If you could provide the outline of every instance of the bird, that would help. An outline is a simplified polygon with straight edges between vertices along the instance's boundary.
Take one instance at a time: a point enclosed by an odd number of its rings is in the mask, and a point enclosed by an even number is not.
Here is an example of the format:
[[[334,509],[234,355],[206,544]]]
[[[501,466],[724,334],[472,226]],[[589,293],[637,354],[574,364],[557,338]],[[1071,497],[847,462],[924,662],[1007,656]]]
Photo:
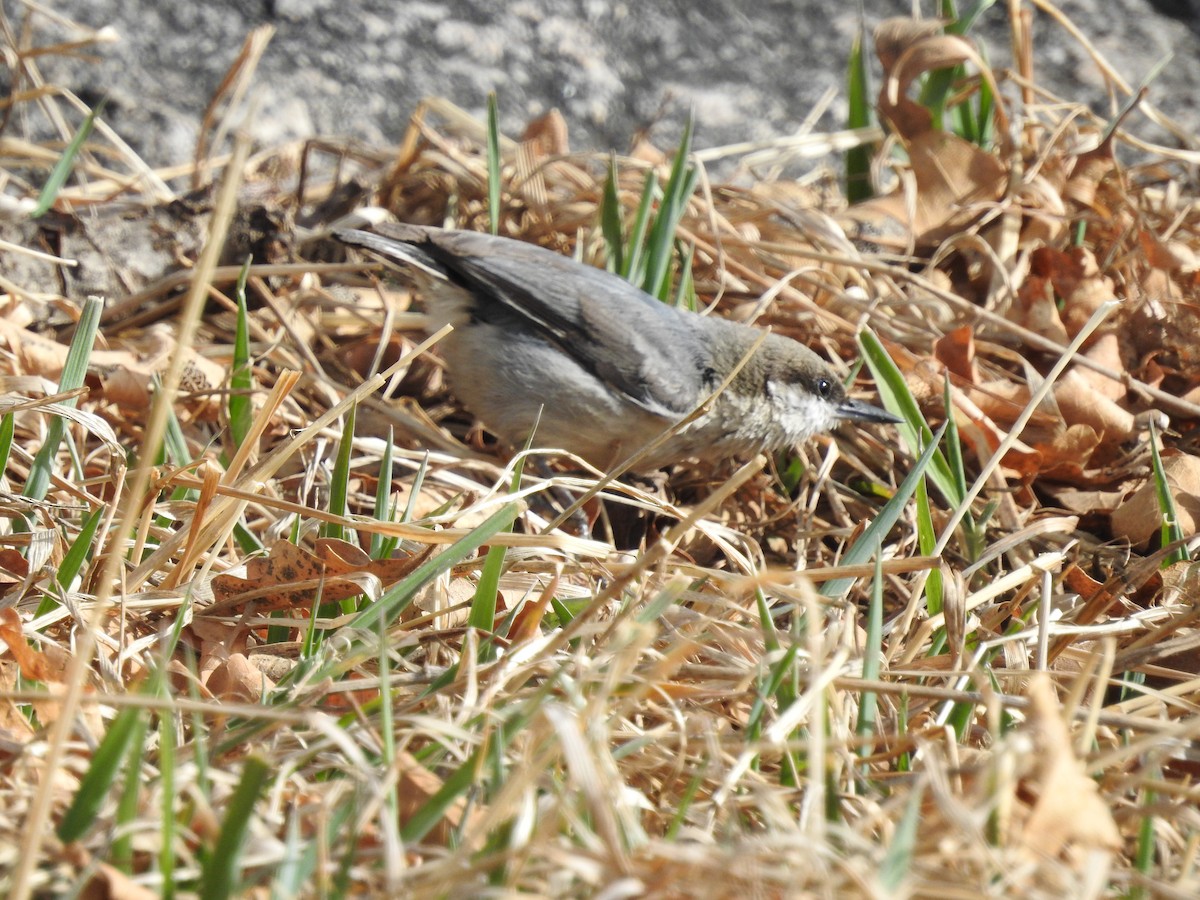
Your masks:
[[[562,449],[605,471],[642,451],[631,468],[648,473],[688,459],[714,463],[795,445],[844,421],[897,424],[899,417],[848,395],[830,365],[801,343],[759,328],[670,306],[616,275],[528,242],[481,233],[409,224],[382,223],[370,230],[338,229],[334,236],[403,268],[425,302],[433,331],[449,323],[454,329],[439,343],[452,392],[472,414],[509,445]],[[684,423],[707,400],[706,409]]]

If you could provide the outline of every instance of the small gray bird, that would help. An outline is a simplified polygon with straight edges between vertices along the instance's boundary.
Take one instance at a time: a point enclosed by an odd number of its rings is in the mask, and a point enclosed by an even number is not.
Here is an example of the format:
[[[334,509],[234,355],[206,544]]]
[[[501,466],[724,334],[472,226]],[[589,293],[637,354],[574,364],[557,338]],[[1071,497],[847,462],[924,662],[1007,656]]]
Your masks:
[[[449,322],[455,329],[440,344],[453,392],[468,409],[511,445],[521,445],[536,427],[534,446],[566,449],[603,470],[641,450],[690,413],[715,391],[760,339],[760,343],[725,390],[713,398],[708,411],[682,428],[635,466],[643,472],[689,458],[713,461],[789,446],[828,429],[842,419],[881,423],[900,421],[886,411],[847,397],[834,371],[811,350],[794,341],[756,328],[667,306],[619,277],[529,243],[472,232],[395,224],[375,226],[374,232],[341,229],[335,236],[404,266],[425,300],[435,329]]]

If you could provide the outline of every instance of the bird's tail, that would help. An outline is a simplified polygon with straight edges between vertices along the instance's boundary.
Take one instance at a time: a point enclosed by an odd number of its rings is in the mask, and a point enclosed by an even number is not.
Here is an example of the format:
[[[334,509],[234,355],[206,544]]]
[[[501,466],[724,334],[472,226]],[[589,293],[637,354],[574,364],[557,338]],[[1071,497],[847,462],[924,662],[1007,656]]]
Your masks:
[[[345,243],[361,247],[389,261],[414,268],[436,279],[450,281],[450,276],[446,269],[418,245],[399,237],[395,238],[355,229],[341,229],[334,232],[334,236]],[[412,231],[412,240],[421,241],[424,233],[418,227],[408,226]],[[399,231],[394,227],[388,230]]]

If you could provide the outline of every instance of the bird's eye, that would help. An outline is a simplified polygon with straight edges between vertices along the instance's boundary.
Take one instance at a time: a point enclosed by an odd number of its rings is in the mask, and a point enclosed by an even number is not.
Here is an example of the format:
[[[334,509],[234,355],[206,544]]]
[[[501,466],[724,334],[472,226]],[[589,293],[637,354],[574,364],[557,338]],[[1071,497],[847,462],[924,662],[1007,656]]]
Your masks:
[[[833,390],[833,385],[830,379],[824,378],[819,378],[816,383],[816,393],[823,399],[829,398]]]

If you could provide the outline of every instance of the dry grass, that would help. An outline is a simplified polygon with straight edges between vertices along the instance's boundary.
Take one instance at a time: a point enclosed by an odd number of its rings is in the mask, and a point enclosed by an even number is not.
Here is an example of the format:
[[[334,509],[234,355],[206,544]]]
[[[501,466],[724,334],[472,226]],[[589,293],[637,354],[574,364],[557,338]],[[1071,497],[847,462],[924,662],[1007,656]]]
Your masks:
[[[879,568],[838,563],[912,467],[916,453],[890,429],[848,430],[726,474],[679,466],[664,493],[640,484],[605,483],[588,538],[545,527],[558,490],[577,496],[599,482],[567,468],[519,480],[452,405],[409,300],[323,237],[337,217],[372,202],[407,220],[486,228],[487,179],[482,127],[441,102],[424,105],[400,149],[376,153],[287,148],[201,161],[192,172],[149,176],[137,159],[85,150],[48,219],[8,221],[0,359],[13,438],[6,462],[0,672],[0,886],[46,895],[75,890],[224,893],[220,861],[231,860],[234,883],[318,894],[625,896],[1194,896],[1197,891],[1195,581],[1190,565],[1130,543],[1130,528],[1158,529],[1159,509],[1123,520],[1112,510],[1152,476],[1147,410],[1170,414],[1163,461],[1188,535],[1195,398],[1196,189],[1183,154],[1156,147],[1136,165],[1119,163],[1087,110],[1039,98],[1030,83],[1026,119],[988,166],[943,146],[935,179],[914,151],[892,200],[846,211],[832,175],[766,181],[745,168],[721,183],[704,179],[679,228],[703,302],[807,341],[836,364],[857,358],[862,327],[879,336],[928,420],[954,415],[967,477],[958,506],[929,483],[880,545]],[[536,138],[504,147],[502,232],[602,263],[598,216],[607,159],[560,153],[562,133],[544,122]],[[87,288],[108,294],[79,409],[65,414],[55,389]],[[163,190],[213,171],[224,180],[212,209],[190,211],[171,231],[189,271],[155,257],[147,229],[164,227]],[[228,232],[234,263],[252,251],[247,322],[253,386],[234,389],[237,266],[201,252]],[[41,184],[62,147],[1,139],[9,184]],[[21,496],[55,415],[71,417],[45,497]],[[113,265],[105,279],[23,256],[34,248],[71,257],[84,235]],[[635,209],[646,169],[663,163],[646,147],[620,162],[622,207]],[[487,596],[484,546],[504,550],[493,628],[469,628]],[[1062,352],[1111,296],[1121,301],[1074,358]],[[91,515],[99,523],[76,575],[58,579]],[[248,396],[254,411],[239,447],[229,397]],[[354,545],[378,551],[384,538],[400,540],[400,562],[373,562]],[[1058,361],[1070,364],[1035,410],[1029,400]],[[107,770],[103,759],[117,729],[129,730]],[[62,104],[51,91],[22,103]],[[125,203],[155,211],[124,218]],[[850,575],[851,589],[819,591]]]

